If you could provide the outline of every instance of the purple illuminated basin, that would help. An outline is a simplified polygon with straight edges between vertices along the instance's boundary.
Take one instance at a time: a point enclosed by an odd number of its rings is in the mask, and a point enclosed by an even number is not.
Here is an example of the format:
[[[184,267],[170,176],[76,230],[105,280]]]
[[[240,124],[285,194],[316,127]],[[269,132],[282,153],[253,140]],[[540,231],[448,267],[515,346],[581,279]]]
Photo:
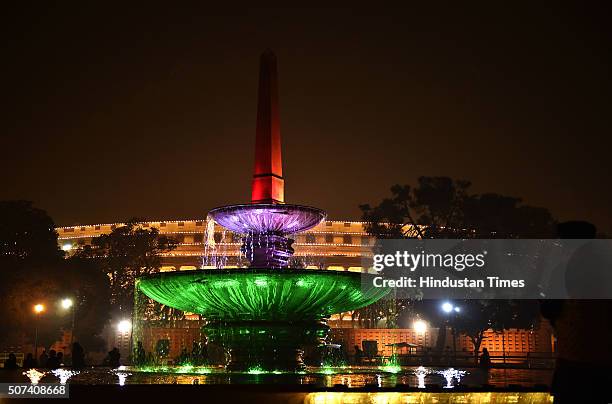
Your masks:
[[[286,204],[244,204],[240,205],[232,205],[211,210],[209,214],[218,224],[234,232],[239,233],[280,234],[284,235],[301,232],[309,229],[315,226],[325,219],[326,215],[324,211],[320,209],[306,206]]]

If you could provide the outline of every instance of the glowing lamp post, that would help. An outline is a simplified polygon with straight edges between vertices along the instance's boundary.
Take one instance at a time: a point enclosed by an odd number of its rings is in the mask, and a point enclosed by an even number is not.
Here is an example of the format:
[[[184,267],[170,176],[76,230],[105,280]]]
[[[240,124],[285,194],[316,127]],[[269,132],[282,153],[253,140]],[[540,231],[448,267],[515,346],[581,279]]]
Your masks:
[[[441,307],[441,308],[445,313],[449,314],[453,311],[454,307],[450,302],[444,302]]]
[[[121,320],[117,325],[117,330],[122,334],[126,334],[130,332],[131,328],[131,322],[128,320]]]
[[[117,323],[116,327],[117,331],[116,343],[122,355],[127,358],[129,356],[132,349],[132,340],[131,335],[132,325],[131,321],[127,319],[123,319]]]
[[[34,352],[34,356],[35,360],[37,358],[38,338],[38,319],[40,314],[45,311],[45,307],[44,305],[39,303],[33,306],[33,310],[35,314],[36,318],[35,319],[35,337]]]
[[[421,320],[417,320],[413,323],[413,327],[417,334],[424,334],[427,330],[427,324],[425,321]]]
[[[61,300],[61,307],[65,310],[71,310],[72,319],[71,324],[70,347],[71,357],[72,355],[72,347],[74,339],[75,327],[75,314],[76,308],[73,299],[69,298],[65,298]]]
[[[447,301],[448,302],[444,302],[441,306],[442,311],[447,315],[447,324],[449,321],[449,315],[453,313],[457,314],[461,312],[461,308],[458,306],[456,306],[451,303]],[[453,344],[453,355],[456,361],[456,333],[454,325],[451,326],[452,329],[451,332],[452,332]]]

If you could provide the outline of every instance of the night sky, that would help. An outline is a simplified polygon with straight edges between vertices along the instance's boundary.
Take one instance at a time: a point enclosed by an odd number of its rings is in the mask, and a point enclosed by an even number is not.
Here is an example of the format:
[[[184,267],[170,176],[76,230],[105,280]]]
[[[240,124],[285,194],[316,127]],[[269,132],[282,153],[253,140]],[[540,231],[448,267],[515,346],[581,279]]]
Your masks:
[[[350,8],[252,8],[216,9],[202,3],[197,9],[174,4],[111,7],[107,3],[53,6],[43,2],[21,3],[2,12],[2,174],[1,199],[29,199],[48,211],[59,225],[89,224],[119,221],[136,216],[153,220],[201,218],[214,206],[249,201],[252,169],[259,53],[270,47],[278,56],[286,201],[325,208],[333,219],[360,219],[359,203],[377,203],[394,183],[415,183],[419,176],[443,175],[472,181],[474,192],[490,191],[520,197],[529,205],[548,207],[557,218],[592,220],[603,232],[612,233],[610,172],[611,58],[607,14],[588,5],[559,9],[529,2],[529,9],[492,2],[489,6],[420,8],[410,4],[402,8]]]

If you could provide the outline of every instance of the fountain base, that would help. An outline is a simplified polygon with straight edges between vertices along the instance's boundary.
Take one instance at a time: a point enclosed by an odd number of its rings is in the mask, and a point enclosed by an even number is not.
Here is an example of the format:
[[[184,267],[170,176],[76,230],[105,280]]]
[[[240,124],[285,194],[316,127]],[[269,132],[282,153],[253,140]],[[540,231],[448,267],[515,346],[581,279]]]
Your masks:
[[[278,321],[215,321],[210,323],[203,328],[210,342],[222,346],[229,352],[230,358],[226,366],[228,371],[259,372],[286,371],[293,372],[305,370],[305,365],[303,360],[304,348],[317,346],[322,344],[327,335],[329,328],[324,321],[313,320],[292,322]]]

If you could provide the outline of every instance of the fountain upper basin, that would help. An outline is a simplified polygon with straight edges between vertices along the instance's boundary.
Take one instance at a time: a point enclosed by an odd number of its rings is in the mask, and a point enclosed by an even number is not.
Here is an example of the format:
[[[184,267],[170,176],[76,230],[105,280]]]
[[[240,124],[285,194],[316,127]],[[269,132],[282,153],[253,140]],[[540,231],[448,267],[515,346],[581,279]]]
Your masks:
[[[228,229],[237,233],[254,233],[267,234],[271,233],[284,235],[301,232],[309,229],[315,226],[325,219],[326,215],[324,211],[317,208],[306,206],[287,204],[241,204],[222,207],[211,210],[209,214],[218,224]]]
[[[250,268],[248,269],[217,269],[160,273],[139,278],[137,286],[145,295],[168,306],[188,312],[201,314],[208,319],[239,320],[286,320],[323,319],[333,314],[357,309],[377,301],[388,293],[390,289],[373,287],[370,278],[375,275],[362,273],[322,270]]]

